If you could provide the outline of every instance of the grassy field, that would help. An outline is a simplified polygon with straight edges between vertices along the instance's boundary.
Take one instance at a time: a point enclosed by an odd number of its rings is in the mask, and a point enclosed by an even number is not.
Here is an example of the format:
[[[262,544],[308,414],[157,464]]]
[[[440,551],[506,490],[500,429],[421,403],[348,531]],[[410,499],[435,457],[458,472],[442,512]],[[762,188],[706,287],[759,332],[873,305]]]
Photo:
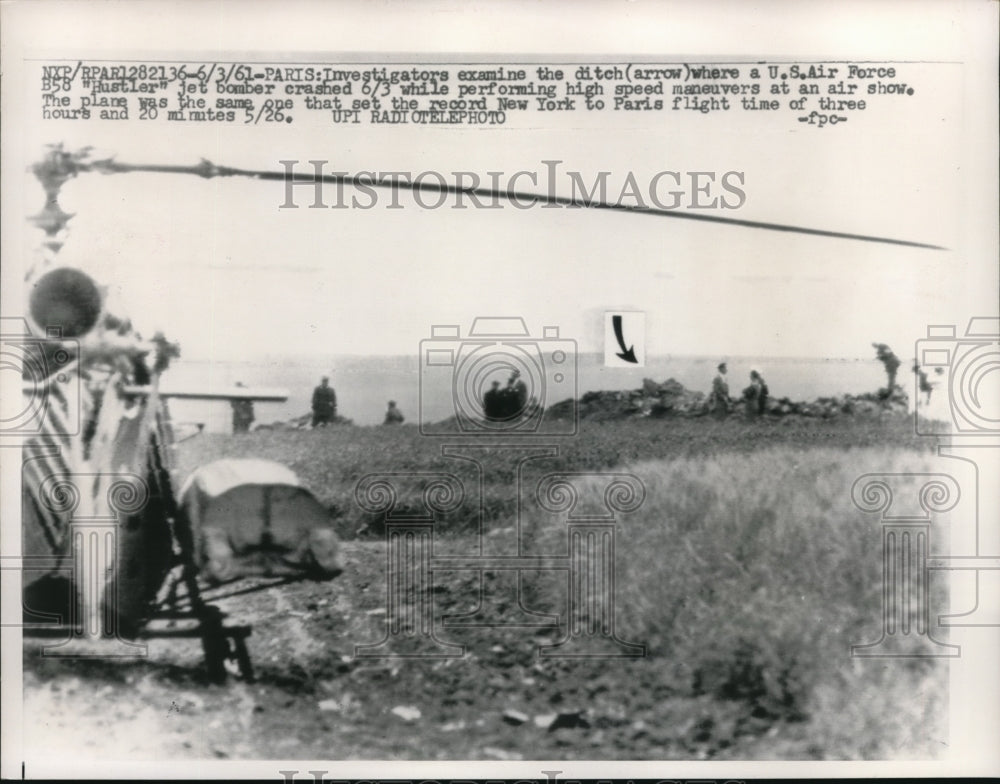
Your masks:
[[[264,755],[274,734],[296,734],[305,756],[330,757],[331,732],[356,757],[442,758],[805,759],[933,758],[947,741],[947,669],[939,660],[850,658],[850,646],[879,638],[882,608],[881,541],[878,520],[853,507],[849,488],[862,472],[923,472],[934,469],[933,444],[912,435],[912,422],[904,418],[844,418],[834,421],[794,419],[753,421],[657,420],[585,423],[580,436],[557,442],[559,453],[518,465],[525,453],[493,447],[477,452],[484,480],[480,496],[475,465],[442,454],[440,441],[422,437],[414,427],[342,427],[313,432],[262,432],[239,436],[197,436],[179,447],[181,473],[215,458],[250,456],[277,460],[293,468],[324,503],[347,546],[352,566],[334,585],[339,595],[334,609],[311,588],[287,589],[276,620],[255,604],[258,654],[271,655],[259,688],[296,696],[281,709],[263,695],[256,733]],[[435,520],[435,549],[472,552],[480,520],[487,543],[502,542],[520,524],[525,551],[554,554],[566,550],[566,519],[540,511],[533,502],[536,484],[549,473],[595,473],[573,478],[582,509],[601,508],[606,480],[599,474],[617,471],[637,475],[647,492],[641,506],[618,519],[615,562],[617,635],[647,647],[643,659],[539,660],[533,645],[565,635],[568,612],[565,579],[550,571],[522,572],[523,596],[533,610],[560,616],[559,630],[488,629],[446,630],[443,637],[467,645],[468,655],[453,665],[404,662],[374,669],[350,657],[353,644],[375,641],[384,633],[385,549],[380,516],[361,510],[354,497],[355,484],[369,473],[448,472],[459,477],[470,493],[459,509]],[[435,615],[468,610],[481,586],[473,571],[435,573]],[[372,739],[398,704],[419,705],[424,717],[404,738]],[[502,718],[505,707],[533,716],[576,711],[580,722],[549,733]],[[327,692],[339,699],[347,693],[342,725],[333,726],[308,705]],[[288,647],[287,612],[293,606],[304,619],[294,638],[312,641],[297,653]],[[484,596],[503,582],[499,573],[485,573]],[[396,509],[418,510],[419,486]],[[935,602],[946,599],[935,585]]]
[[[784,446],[767,448],[752,455],[732,454],[641,462],[630,467],[646,486],[646,502],[621,525],[616,562],[619,633],[648,645],[649,656],[677,664],[675,680],[690,696],[709,695],[722,702],[741,702],[756,719],[779,720],[806,741],[806,751],[827,758],[867,758],[909,753],[926,754],[935,729],[943,739],[946,693],[943,669],[926,660],[864,661],[849,657],[850,645],[879,639],[882,606],[881,535],[879,523],[852,506],[850,487],[865,472],[906,473],[932,470],[930,456],[884,447],[794,449]],[[582,500],[602,495],[605,482],[585,477],[578,488]],[[542,535],[554,544],[565,536],[558,525],[549,524]],[[560,606],[557,588],[543,606]],[[943,585],[935,585],[935,601],[944,600]],[[906,482],[893,487],[905,494]]]
[[[550,445],[559,452],[555,457],[532,462],[528,473],[606,471],[648,460],[705,457],[719,455],[751,455],[771,447],[785,447],[795,452],[817,449],[899,448],[915,452],[931,452],[934,439],[914,436],[912,421],[904,417],[817,419],[789,418],[749,421],[698,419],[632,419],[604,422],[585,421],[578,436],[559,438],[527,438],[526,445]],[[477,480],[472,465],[442,454],[442,443],[454,443],[455,439],[423,437],[414,424],[395,427],[334,427],[313,431],[257,431],[238,436],[200,434],[178,445],[178,474],[181,479],[198,466],[223,457],[253,457],[274,460],[290,467],[330,510],[340,537],[381,536],[378,516],[367,515],[355,501],[354,490],[359,480],[370,473],[441,472],[455,474],[468,483]],[[518,499],[512,492],[522,454],[512,449],[485,449],[480,458],[484,465],[482,515],[485,526],[506,525],[517,512]],[[473,530],[475,515],[465,508],[438,521],[441,529]]]

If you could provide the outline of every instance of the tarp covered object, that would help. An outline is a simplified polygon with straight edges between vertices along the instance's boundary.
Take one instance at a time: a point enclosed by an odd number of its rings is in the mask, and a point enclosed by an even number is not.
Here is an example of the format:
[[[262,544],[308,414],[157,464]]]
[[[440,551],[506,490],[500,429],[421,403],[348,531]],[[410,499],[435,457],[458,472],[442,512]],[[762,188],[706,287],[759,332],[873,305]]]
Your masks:
[[[195,559],[202,575],[211,581],[224,581],[251,575],[285,576],[304,575],[320,579],[336,577],[343,569],[339,544],[326,510],[290,469],[276,462],[254,459],[223,459],[200,467],[184,482],[179,499],[191,523],[195,541]]]

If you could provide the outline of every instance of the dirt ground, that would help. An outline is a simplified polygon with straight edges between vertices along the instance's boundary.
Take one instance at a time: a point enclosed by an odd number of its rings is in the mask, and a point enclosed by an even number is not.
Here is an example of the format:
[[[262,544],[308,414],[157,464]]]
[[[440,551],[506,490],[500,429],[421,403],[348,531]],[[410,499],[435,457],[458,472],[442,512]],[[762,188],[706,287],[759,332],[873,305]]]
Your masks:
[[[210,592],[231,622],[253,624],[248,646],[257,679],[250,683],[232,676],[224,686],[209,682],[199,639],[150,639],[145,657],[116,658],[43,658],[39,639],[24,644],[24,750],[26,759],[119,760],[724,760],[933,758],[947,736],[947,669],[887,672],[885,664],[852,660],[846,682],[859,685],[846,695],[839,679],[812,689],[819,707],[807,716],[779,715],[750,700],[699,689],[693,663],[651,647],[643,658],[539,658],[536,648],[565,638],[566,627],[445,628],[438,636],[465,649],[460,658],[359,658],[354,647],[382,641],[387,626],[386,551],[384,540],[345,538],[345,572],[331,582],[272,585],[248,579]],[[890,422],[880,429],[859,421],[856,426],[803,425],[798,429],[769,422],[756,423],[753,432],[705,422],[654,429],[641,422],[592,431],[563,462],[567,471],[654,456],[735,450],[780,442],[805,448],[912,440],[912,431]],[[309,485],[320,489],[354,487],[359,466],[421,470],[434,463],[417,433],[398,430],[388,439],[379,430],[363,429],[317,434],[252,433],[242,438],[195,439],[181,456],[194,466],[224,456],[259,454],[306,472]],[[475,571],[434,572],[433,610],[440,617],[473,611],[480,586]],[[482,594],[493,602],[487,621],[510,616],[510,572],[486,572]],[[487,536],[504,534],[505,506],[494,508]],[[451,531],[447,541],[458,552],[472,552],[462,544],[463,532]],[[486,488],[488,501],[509,496],[506,484]],[[320,498],[332,508],[347,508],[347,501],[334,496]],[[260,591],[219,599],[217,595],[262,585]],[[617,629],[620,638],[643,644],[624,628]],[[548,609],[564,619],[569,615],[566,605]],[[71,651],[94,653],[81,643]]]
[[[382,542],[346,542],[347,569],[330,583],[298,582],[220,601],[232,621],[254,624],[248,643],[257,678],[252,684],[232,676],[224,686],[207,682],[199,640],[149,639],[146,657],[114,659],[56,659],[39,656],[39,640],[25,641],[24,722],[26,758],[64,754],[83,760],[222,759],[749,759],[822,756],[822,750],[808,743],[802,724],[756,714],[746,703],[690,695],[682,665],[654,656],[636,659],[542,659],[535,655],[535,645],[560,639],[564,630],[519,628],[448,629],[447,640],[467,646],[463,657],[433,660],[356,658],[354,646],[377,642],[386,634],[385,547]],[[454,572],[435,588],[435,613],[470,610],[471,572]],[[487,574],[485,593],[489,594],[500,573]],[[254,584],[246,580],[227,590]]]

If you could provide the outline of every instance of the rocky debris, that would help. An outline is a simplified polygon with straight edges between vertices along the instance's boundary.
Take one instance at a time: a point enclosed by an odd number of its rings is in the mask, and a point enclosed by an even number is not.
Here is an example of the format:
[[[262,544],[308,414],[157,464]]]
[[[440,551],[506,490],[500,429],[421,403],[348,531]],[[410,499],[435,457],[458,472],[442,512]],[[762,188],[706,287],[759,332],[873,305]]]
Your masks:
[[[859,395],[844,395],[832,397],[822,397],[812,401],[802,402],[794,402],[787,398],[769,399],[766,408],[766,414],[780,416],[795,415],[828,419],[843,415],[878,416],[885,414],[896,414],[907,415],[909,410],[908,395],[897,385],[889,395],[884,387],[877,394],[867,393]]]
[[[689,390],[672,378],[661,384],[645,378],[642,387],[636,390],[587,392],[576,403],[576,409],[580,419],[603,420],[613,420],[635,416],[663,417],[668,416],[700,416],[706,412],[706,397],[704,393]],[[574,405],[572,399],[550,406],[545,415],[556,419],[572,416]]]
[[[392,714],[408,722],[414,721],[420,718],[422,714],[418,708],[411,706],[396,706],[391,711]]]
[[[548,725],[548,731],[553,732],[560,729],[589,728],[590,724],[585,715],[585,711],[581,710],[575,710],[573,711],[564,711],[557,714],[553,722]]]
[[[533,719],[533,723],[538,727],[542,729],[548,729],[555,721],[558,715],[553,713],[554,714],[548,714],[536,715]]]
[[[671,417],[698,417],[709,415],[707,396],[703,392],[689,390],[673,378],[660,383],[646,378],[639,389],[619,391],[593,391],[585,393],[575,404],[575,408],[579,418],[597,421],[617,420],[636,417],[666,418]],[[823,397],[810,401],[794,401],[786,397],[778,398],[771,397],[767,400],[765,414],[771,417],[795,416],[828,419],[843,415],[876,416],[887,414],[908,414],[908,394],[896,384],[890,392],[884,388],[875,393]],[[574,400],[566,400],[549,407],[545,416],[556,419],[572,417],[574,408]],[[731,398],[729,417],[748,418],[755,415],[745,400]]]
[[[519,711],[512,709],[506,709],[501,716],[506,723],[517,726],[526,723],[529,718],[527,715]]]

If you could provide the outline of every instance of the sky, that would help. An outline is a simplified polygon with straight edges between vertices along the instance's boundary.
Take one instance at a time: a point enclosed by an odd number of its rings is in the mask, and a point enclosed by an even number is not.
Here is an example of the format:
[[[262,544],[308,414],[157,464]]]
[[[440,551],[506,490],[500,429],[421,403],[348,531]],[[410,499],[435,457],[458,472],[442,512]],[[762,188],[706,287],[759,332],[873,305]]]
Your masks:
[[[413,354],[435,324],[460,324],[463,337],[476,316],[522,316],[533,337],[554,324],[583,351],[603,351],[605,311],[645,311],[647,354],[867,357],[874,341],[897,345],[902,356],[931,324],[962,322],[991,308],[997,270],[972,257],[968,241],[970,125],[960,106],[965,78],[960,63],[908,64],[899,76],[916,87],[914,96],[885,98],[834,129],[799,125],[788,114],[717,112],[531,113],[490,128],[343,126],[299,110],[293,123],[276,127],[191,123],[42,120],[34,115],[21,140],[26,161],[36,160],[48,142],[74,149],[89,145],[126,163],[193,165],[203,158],[224,166],[281,172],[283,160],[329,160],[326,171],[437,171],[453,181],[453,171],[502,172],[505,179],[522,168],[544,176],[547,161],[559,161],[555,192],[568,196],[571,170],[588,183],[608,171],[612,201],[629,171],[643,184],[661,171],[741,172],[746,201],[739,209],[707,211],[722,216],[910,240],[944,246],[946,250],[923,249],[593,210],[527,209],[426,209],[403,193],[395,210],[385,191],[373,209],[306,209],[312,196],[304,187],[295,194],[301,209],[282,209],[286,192],[281,182],[141,173],[82,176],[64,186],[59,202],[73,217],[58,262],[85,268],[109,288],[109,306],[128,314],[145,335],[159,329],[181,343],[185,358],[233,361],[286,353],[311,356]],[[44,194],[25,174],[24,214],[40,209]],[[42,234],[28,229],[22,246],[37,248]],[[519,189],[545,191],[544,177],[536,190],[522,178]]]

